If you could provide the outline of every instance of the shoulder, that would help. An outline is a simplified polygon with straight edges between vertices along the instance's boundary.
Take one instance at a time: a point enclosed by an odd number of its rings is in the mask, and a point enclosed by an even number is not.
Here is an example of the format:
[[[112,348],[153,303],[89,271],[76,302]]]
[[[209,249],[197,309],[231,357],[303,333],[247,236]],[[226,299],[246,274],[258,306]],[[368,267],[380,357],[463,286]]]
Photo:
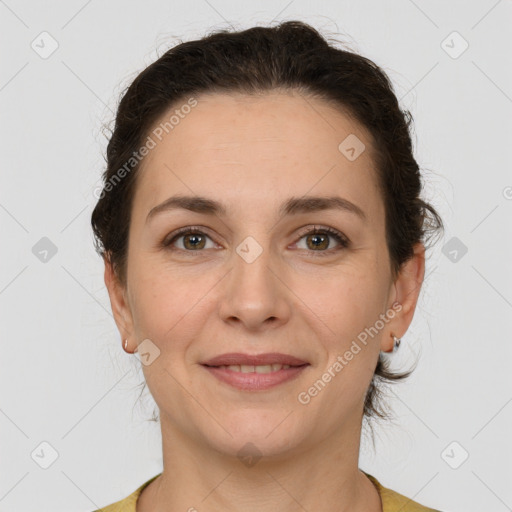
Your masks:
[[[376,487],[380,495],[383,507],[383,512],[441,512],[441,511],[424,506],[401,494],[385,487],[373,476],[363,471],[363,472]],[[136,502],[143,489],[150,483],[160,475],[159,473],[143,484],[127,497],[121,500],[96,510],[93,512],[136,512]]]
[[[363,471],[363,472],[376,487],[380,494],[383,508],[383,512],[441,512],[441,511],[427,507],[397,492],[385,487],[373,476]]]
[[[136,506],[137,500],[143,489],[159,476],[161,475],[159,474],[153,477],[149,480],[144,483],[127,497],[121,500],[111,504],[103,507],[92,512],[136,512]]]

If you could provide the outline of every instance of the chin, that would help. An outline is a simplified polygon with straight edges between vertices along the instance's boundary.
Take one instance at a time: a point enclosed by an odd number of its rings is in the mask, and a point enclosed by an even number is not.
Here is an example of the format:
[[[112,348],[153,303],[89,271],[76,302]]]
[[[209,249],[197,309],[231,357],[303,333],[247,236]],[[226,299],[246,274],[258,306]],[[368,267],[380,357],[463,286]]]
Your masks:
[[[304,422],[297,422],[297,415],[279,408],[274,411],[265,411],[251,410],[239,411],[231,416],[225,415],[221,425],[225,428],[220,427],[213,429],[211,423],[204,426],[203,434],[207,443],[215,450],[229,456],[241,458],[248,457],[258,458],[262,456],[275,457],[285,455],[307,439],[309,435],[304,430]],[[302,432],[297,431],[300,427]]]

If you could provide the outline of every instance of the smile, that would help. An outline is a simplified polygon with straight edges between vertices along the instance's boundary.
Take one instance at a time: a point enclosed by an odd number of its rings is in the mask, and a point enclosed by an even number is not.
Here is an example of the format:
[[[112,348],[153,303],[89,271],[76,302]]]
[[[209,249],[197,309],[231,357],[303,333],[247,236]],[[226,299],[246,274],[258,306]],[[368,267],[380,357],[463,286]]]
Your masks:
[[[263,391],[286,383],[298,377],[310,364],[306,364],[298,366],[292,366],[284,364],[274,363],[276,364],[258,365],[228,365],[212,366],[202,365],[215,379],[236,389],[247,391]]]
[[[265,365],[224,365],[218,366],[218,368],[227,369],[234,372],[249,373],[255,373],[264,374],[278,371],[282,369],[286,369],[290,368],[290,365],[284,365],[275,363],[277,364]]]

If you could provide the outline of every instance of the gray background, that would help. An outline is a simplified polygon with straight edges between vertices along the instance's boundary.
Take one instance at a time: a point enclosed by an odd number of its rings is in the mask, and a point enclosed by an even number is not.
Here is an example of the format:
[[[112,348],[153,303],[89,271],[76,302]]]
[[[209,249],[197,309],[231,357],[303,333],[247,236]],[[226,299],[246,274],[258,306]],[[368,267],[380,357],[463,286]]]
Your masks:
[[[210,30],[232,26],[238,29],[289,19],[300,19],[349,43],[351,49],[371,58],[390,75],[403,107],[411,110],[415,120],[415,152],[426,179],[425,197],[434,203],[446,223],[446,234],[428,254],[426,281],[412,326],[404,337],[394,367],[401,368],[420,356],[419,366],[408,382],[394,386],[389,396],[398,420],[376,427],[376,454],[364,435],[360,466],[388,487],[445,512],[506,511],[512,508],[512,388],[511,383],[512,243],[511,239],[512,181],[510,149],[512,126],[512,2],[505,0],[468,1],[263,1],[192,0],[185,2],[154,1],[86,0],[33,2],[0,0],[1,67],[0,71],[1,155],[0,221],[2,233],[0,276],[1,354],[0,442],[1,446],[0,511],[87,511],[123,498],[161,470],[160,426],[147,421],[155,405],[147,391],[137,402],[143,377],[138,356],[127,355],[122,349],[103,280],[103,265],[93,248],[90,215],[96,200],[93,193],[104,167],[102,124],[111,121],[120,92],[141,70],[178,41],[200,37]],[[41,253],[50,246],[46,236],[58,252]]]

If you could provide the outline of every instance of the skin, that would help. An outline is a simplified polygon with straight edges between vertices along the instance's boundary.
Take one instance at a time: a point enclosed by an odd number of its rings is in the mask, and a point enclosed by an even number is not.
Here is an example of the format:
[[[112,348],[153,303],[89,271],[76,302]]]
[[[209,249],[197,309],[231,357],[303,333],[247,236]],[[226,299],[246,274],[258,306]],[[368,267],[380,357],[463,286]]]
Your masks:
[[[393,347],[392,335],[403,336],[412,320],[424,275],[424,245],[415,245],[415,255],[402,268],[396,280],[392,278],[385,233],[383,200],[377,188],[371,153],[371,136],[360,124],[322,100],[290,92],[275,91],[256,96],[217,93],[197,96],[198,105],[145,157],[137,185],[130,224],[126,286],[122,286],[105,259],[105,278],[115,319],[128,353],[135,351],[141,341],[149,338],[160,351],[159,357],[143,368],[147,384],[161,412],[164,472],[141,493],[136,512],[175,510],[224,511],[285,511],[382,511],[378,490],[358,468],[364,398],[381,351],[390,352]],[[225,352],[265,353],[280,352],[295,355],[311,364],[298,378],[266,391],[240,391],[217,380],[198,363]],[[298,393],[308,390],[348,348],[359,333],[392,308],[396,300],[403,307],[306,406],[297,400]],[[341,196],[361,207],[367,218],[367,223],[348,211],[328,210],[279,218],[278,208],[289,196]],[[202,195],[226,204],[227,216],[206,215],[179,209],[162,213],[145,223],[149,210],[175,194]],[[319,250],[301,228],[332,227],[347,236],[351,244],[345,249],[332,236],[321,241]],[[165,237],[185,226],[200,226],[204,234],[198,243],[190,235],[174,240],[174,252],[159,245]],[[367,147],[355,161],[349,161],[337,147],[350,134],[355,134]],[[235,251],[248,235],[255,239],[263,252],[250,264]],[[237,454],[250,441],[263,457],[250,467],[243,464]],[[321,250],[328,256],[315,257]]]

